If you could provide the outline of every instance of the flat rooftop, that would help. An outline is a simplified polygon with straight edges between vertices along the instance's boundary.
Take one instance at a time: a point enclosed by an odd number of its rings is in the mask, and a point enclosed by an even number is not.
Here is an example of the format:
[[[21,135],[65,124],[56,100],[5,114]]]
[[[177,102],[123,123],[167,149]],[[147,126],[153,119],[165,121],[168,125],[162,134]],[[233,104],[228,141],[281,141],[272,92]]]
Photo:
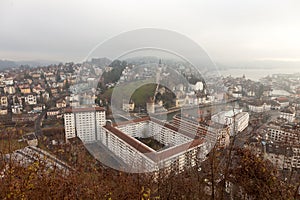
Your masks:
[[[36,147],[31,146],[27,146],[27,147],[15,151],[11,154],[5,155],[8,159],[10,158],[16,162],[24,166],[27,166],[37,161],[43,163],[46,167],[47,168],[54,169],[56,168],[63,171],[64,171],[67,175],[71,169],[72,171],[72,169],[69,165],[53,156],[53,155],[43,150]]]
[[[102,107],[81,107],[79,108],[69,107],[64,109],[65,113],[70,113],[83,112],[87,112],[100,111],[104,111],[106,110]]]

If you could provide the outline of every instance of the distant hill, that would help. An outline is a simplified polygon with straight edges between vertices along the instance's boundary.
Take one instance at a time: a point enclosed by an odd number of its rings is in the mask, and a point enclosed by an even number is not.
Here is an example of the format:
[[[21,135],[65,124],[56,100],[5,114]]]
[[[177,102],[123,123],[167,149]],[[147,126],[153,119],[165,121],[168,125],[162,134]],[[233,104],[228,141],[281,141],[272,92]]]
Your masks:
[[[18,65],[16,62],[7,60],[0,60],[0,70],[8,68],[17,67]]]
[[[58,64],[61,62],[57,61],[41,60],[34,60],[30,61],[15,61],[19,66],[22,65],[29,65],[31,67],[46,66],[53,64]]]
[[[56,61],[47,61],[43,60],[31,61],[18,61],[4,60],[0,60],[0,70],[1,70],[9,68],[17,67],[23,65],[27,65],[31,67],[44,66],[46,66],[52,64],[57,64],[60,62]]]
[[[90,62],[89,60],[89,63],[93,64],[99,67],[105,67],[111,64],[112,62],[110,59],[106,58],[92,58]]]

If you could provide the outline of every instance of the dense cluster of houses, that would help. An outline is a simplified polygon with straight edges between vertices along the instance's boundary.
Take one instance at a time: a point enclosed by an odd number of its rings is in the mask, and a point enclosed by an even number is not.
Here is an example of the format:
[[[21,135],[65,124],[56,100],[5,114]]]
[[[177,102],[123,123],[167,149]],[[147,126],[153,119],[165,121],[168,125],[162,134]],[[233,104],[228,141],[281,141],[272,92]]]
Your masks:
[[[75,65],[72,63],[67,63],[65,64],[53,65],[46,67],[31,68],[27,67],[22,67],[15,69],[6,70],[0,73],[0,115],[5,116],[6,119],[10,117],[12,121],[25,121],[29,120],[34,121],[37,114],[45,110],[46,106],[49,101],[60,97],[61,93],[66,90],[68,84],[74,83],[76,79],[74,72]],[[64,99],[56,102],[55,108],[61,108],[67,105]],[[51,112],[49,112],[50,116]]]

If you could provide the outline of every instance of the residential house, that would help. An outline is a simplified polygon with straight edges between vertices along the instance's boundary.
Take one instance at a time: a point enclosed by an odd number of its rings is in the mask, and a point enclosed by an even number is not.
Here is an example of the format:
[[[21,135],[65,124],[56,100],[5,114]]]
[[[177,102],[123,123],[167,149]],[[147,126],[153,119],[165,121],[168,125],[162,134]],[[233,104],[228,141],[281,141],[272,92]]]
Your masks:
[[[24,96],[25,102],[26,103],[30,105],[36,105],[37,103],[37,99],[36,94],[32,93],[30,94],[28,94]]]
[[[33,107],[33,111],[37,113],[42,112],[45,108],[45,104],[38,104]]]
[[[7,107],[8,105],[8,100],[7,96],[1,96],[0,99],[0,105],[3,106]]]
[[[56,107],[59,108],[65,108],[66,106],[66,101],[62,99],[58,100],[56,103]]]
[[[39,85],[38,85],[34,87],[33,87],[32,91],[37,94],[42,94],[40,93],[45,92],[45,89],[41,87],[40,83]]]
[[[23,108],[22,104],[15,104],[11,106],[12,112],[14,114],[21,114],[23,110]]]
[[[280,111],[280,118],[286,119],[288,122],[292,122],[296,119],[295,118],[296,113],[294,108],[292,107],[287,107],[289,108],[284,108],[284,109]]]
[[[8,113],[8,109],[6,108],[0,108],[0,115],[7,115]]]
[[[281,108],[288,107],[289,105],[289,99],[286,97],[279,97],[276,99],[279,104],[280,104]]]
[[[29,85],[30,84],[22,84],[20,85],[19,86],[20,92],[24,94],[30,94],[31,93],[31,89]]]
[[[15,87],[10,85],[11,86],[7,86],[4,88],[4,92],[10,94],[11,94],[11,95],[16,93]]]
[[[130,112],[134,110],[135,106],[134,102],[132,101],[127,102],[129,101],[127,100],[128,101],[124,100],[123,99],[122,109],[126,112]]]
[[[253,112],[257,112],[258,113],[267,111],[271,110],[271,104],[269,102],[258,100],[254,100],[256,101],[249,102],[248,105],[249,110]]]
[[[48,110],[47,113],[46,112],[48,118],[51,117],[51,118],[54,117],[58,117],[56,116],[60,114],[60,109],[56,108],[52,108]]]

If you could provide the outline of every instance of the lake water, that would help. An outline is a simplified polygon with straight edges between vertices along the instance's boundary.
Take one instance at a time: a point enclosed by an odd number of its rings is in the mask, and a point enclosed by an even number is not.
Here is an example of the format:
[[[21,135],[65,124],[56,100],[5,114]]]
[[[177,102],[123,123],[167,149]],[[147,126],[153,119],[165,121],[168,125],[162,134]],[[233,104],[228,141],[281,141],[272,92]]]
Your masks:
[[[285,67],[287,68],[270,68],[266,69],[256,68],[251,69],[247,68],[248,69],[242,69],[238,68],[234,69],[235,68],[224,70],[219,70],[219,73],[225,77],[230,75],[233,77],[242,77],[245,73],[246,78],[249,79],[256,81],[257,81],[260,79],[269,75],[276,74],[289,74],[300,73],[300,67],[298,68],[291,68]]]

